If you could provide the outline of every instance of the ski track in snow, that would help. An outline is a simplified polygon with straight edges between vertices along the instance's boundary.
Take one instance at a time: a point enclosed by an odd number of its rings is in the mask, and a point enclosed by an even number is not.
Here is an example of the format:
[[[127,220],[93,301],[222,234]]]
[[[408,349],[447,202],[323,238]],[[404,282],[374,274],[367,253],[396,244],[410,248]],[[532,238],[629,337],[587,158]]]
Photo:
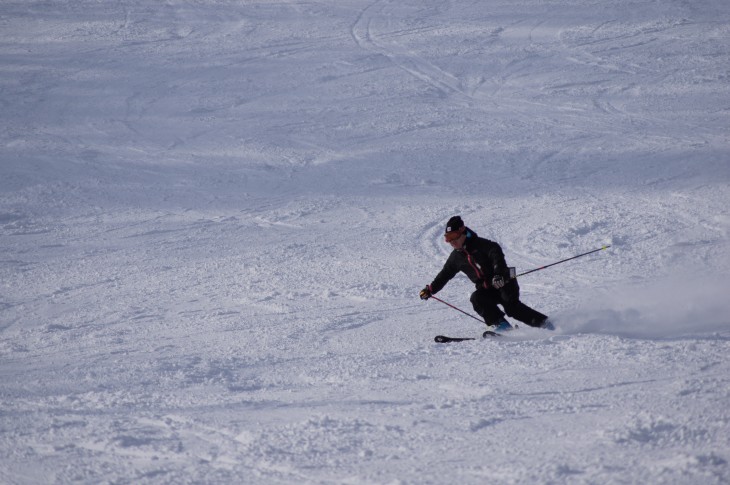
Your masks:
[[[532,0],[513,2],[435,1],[251,2],[122,0],[114,3],[9,1],[0,10],[0,483],[640,483],[721,484],[730,481],[729,351],[730,125],[730,8],[720,0],[636,4],[620,0],[588,5]],[[480,235],[501,242],[509,263],[522,272],[608,244],[611,249],[521,278],[522,299],[556,320],[556,332],[523,328],[502,339],[435,345],[434,335],[478,336],[478,323],[434,301],[421,302],[416,295],[435,276],[450,252],[442,240],[444,222],[457,213]],[[472,284],[458,276],[438,296],[468,311]]]

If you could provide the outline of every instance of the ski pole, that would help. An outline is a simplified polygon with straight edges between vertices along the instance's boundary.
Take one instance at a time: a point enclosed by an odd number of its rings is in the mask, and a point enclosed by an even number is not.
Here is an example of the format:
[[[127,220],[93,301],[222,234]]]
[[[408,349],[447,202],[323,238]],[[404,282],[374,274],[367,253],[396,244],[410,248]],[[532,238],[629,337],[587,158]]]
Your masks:
[[[485,323],[483,319],[478,318],[475,316],[441,299],[431,294],[430,298],[432,298],[468,316],[472,318],[477,320],[482,323]]]
[[[597,249],[593,250],[571,257],[551,264],[530,270],[516,275],[514,278],[517,278],[531,273],[551,267],[568,261],[600,251],[611,247],[611,245],[607,245]]]

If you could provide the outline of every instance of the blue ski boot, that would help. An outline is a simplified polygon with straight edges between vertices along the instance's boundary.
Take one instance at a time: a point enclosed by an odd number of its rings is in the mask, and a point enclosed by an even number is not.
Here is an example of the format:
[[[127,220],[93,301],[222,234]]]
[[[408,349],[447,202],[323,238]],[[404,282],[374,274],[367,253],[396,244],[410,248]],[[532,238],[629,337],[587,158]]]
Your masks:
[[[513,326],[505,319],[500,320],[498,323],[491,327],[492,330],[498,332],[508,331],[513,329]]]

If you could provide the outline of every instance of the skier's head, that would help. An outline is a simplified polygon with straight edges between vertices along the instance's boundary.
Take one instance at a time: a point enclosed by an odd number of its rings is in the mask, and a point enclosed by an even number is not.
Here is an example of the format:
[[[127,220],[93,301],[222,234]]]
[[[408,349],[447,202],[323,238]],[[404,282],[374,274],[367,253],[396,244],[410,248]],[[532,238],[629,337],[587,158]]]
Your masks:
[[[445,241],[457,250],[462,247],[466,238],[466,228],[460,216],[452,216],[447,223],[445,231]]]
[[[455,232],[465,226],[460,216],[457,215],[450,218],[446,225],[445,234],[449,234],[450,233]]]

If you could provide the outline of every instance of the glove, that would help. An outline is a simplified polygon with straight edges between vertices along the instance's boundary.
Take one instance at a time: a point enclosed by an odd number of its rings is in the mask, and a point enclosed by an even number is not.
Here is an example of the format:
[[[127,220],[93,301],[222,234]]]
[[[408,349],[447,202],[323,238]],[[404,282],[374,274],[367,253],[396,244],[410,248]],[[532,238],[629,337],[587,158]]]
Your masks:
[[[495,275],[492,280],[492,286],[496,289],[500,289],[505,286],[506,283],[504,279],[501,275]]]
[[[427,285],[424,289],[423,288],[419,294],[419,295],[422,300],[426,300],[430,298],[432,294],[430,289]]]

